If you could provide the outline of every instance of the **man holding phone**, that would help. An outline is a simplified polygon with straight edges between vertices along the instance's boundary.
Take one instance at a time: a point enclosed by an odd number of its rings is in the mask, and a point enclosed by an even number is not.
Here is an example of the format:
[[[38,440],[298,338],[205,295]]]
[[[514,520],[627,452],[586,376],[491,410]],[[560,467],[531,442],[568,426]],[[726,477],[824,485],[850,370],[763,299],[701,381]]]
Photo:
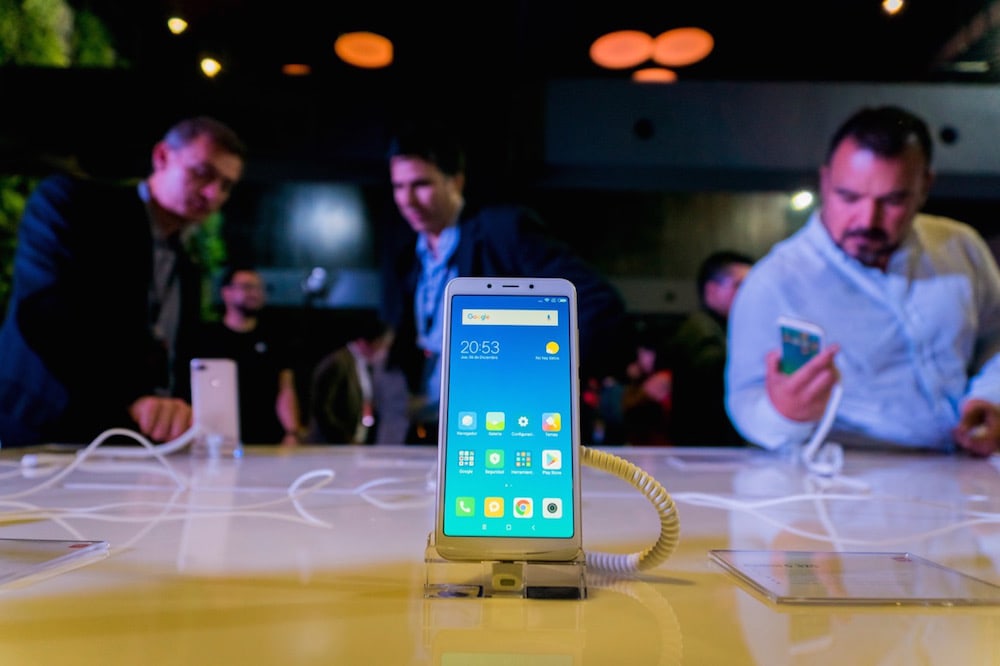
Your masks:
[[[931,134],[924,120],[904,109],[889,106],[859,109],[835,133],[820,171],[821,207],[796,234],[777,244],[751,271],[736,297],[730,320],[727,371],[727,410],[746,439],[770,450],[807,441],[815,431],[839,382],[842,393],[829,437],[845,445],[884,446],[948,451],[957,448],[982,457],[1000,450],[1000,271],[986,243],[973,227],[951,219],[920,213],[933,183]],[[792,373],[782,372],[778,319],[784,317],[808,321],[824,333],[824,347]]]

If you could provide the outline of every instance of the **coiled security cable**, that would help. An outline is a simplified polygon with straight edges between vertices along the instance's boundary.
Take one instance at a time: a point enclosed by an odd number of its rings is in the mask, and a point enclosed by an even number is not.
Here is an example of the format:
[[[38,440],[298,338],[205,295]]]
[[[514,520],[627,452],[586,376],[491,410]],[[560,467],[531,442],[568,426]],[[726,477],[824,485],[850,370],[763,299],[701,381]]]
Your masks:
[[[679,541],[679,519],[675,503],[664,487],[654,478],[635,464],[608,452],[581,446],[582,452],[581,462],[591,467],[612,473],[630,483],[649,499],[658,512],[660,523],[660,533],[655,543],[645,550],[630,554],[619,554],[600,552],[586,552],[586,561],[588,567],[616,573],[633,573],[650,569],[664,562],[672,555]]]

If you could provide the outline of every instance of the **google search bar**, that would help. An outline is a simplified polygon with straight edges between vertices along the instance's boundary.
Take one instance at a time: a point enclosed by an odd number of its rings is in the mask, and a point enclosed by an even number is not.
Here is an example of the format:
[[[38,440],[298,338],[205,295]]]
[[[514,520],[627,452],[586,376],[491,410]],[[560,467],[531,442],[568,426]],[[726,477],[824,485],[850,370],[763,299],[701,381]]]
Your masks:
[[[462,325],[505,325],[510,326],[514,325],[531,326],[558,326],[558,310],[529,310],[507,309],[463,309],[461,313]]]

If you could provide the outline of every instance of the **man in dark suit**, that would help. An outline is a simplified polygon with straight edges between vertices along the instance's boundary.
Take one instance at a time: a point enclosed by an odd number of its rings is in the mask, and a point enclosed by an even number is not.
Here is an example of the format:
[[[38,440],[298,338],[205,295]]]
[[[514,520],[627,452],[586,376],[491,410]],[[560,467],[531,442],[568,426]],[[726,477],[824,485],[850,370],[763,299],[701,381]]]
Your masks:
[[[201,272],[182,247],[183,234],[220,209],[243,172],[246,150],[232,129],[209,117],[196,117],[177,122],[153,148],[151,175],[137,184],[113,184],[59,173],[42,181],[28,199],[20,224],[11,298],[0,333],[0,445],[5,447],[50,442],[86,443],[110,427],[129,427],[158,442],[175,438],[191,426],[186,350],[200,318]]]
[[[440,371],[442,297],[447,280],[459,276],[485,277],[496,276],[563,277],[574,283],[579,295],[579,333],[583,376],[603,377],[622,365],[615,355],[622,347],[618,335],[624,330],[625,310],[621,296],[611,284],[564,243],[550,234],[541,219],[530,209],[512,205],[488,206],[476,209],[466,204],[463,192],[465,184],[465,154],[457,138],[441,128],[426,127],[406,130],[394,136],[389,152],[389,168],[395,203],[412,231],[384,255],[382,316],[395,330],[395,341],[389,360],[405,370],[414,400],[413,429],[407,440],[414,443],[436,443]]]

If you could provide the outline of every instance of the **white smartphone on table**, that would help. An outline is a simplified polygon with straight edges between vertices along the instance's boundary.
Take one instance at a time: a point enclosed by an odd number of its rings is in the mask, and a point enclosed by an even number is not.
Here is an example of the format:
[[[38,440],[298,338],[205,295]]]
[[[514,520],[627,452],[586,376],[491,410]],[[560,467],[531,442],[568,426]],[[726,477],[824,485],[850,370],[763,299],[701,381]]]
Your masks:
[[[454,278],[445,288],[436,512],[434,541],[440,557],[456,560],[572,561],[582,552],[580,466],[578,322],[576,290],[570,281],[558,278]]]
[[[237,366],[234,360],[226,358],[195,358],[190,363],[192,408],[194,424],[200,428],[192,443],[192,452],[199,455],[238,455],[242,450],[241,439]]]
[[[782,355],[781,360],[781,369],[783,373],[790,374],[794,372],[818,353],[822,349],[824,337],[824,330],[814,323],[790,317],[782,316],[777,319],[780,334]]]

